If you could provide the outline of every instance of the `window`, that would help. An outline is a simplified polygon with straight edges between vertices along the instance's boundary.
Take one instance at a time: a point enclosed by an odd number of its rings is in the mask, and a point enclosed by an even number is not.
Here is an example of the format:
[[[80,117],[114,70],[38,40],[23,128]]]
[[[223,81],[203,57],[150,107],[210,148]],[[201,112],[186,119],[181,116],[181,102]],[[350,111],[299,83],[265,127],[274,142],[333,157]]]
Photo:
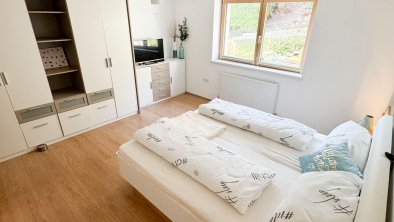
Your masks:
[[[223,0],[222,11],[221,37],[220,52],[220,59],[260,66],[278,69],[300,73],[303,65],[307,43],[310,31],[311,22],[316,4],[316,0]]]

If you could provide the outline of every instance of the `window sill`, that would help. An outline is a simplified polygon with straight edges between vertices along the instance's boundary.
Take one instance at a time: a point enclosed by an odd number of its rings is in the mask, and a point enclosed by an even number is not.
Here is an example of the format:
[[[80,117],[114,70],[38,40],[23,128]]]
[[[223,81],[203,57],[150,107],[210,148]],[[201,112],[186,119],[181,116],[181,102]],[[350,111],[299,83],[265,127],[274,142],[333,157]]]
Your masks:
[[[298,79],[303,79],[303,77],[301,73],[296,73],[288,71],[281,70],[270,68],[245,64],[234,62],[217,59],[215,59],[211,60],[212,63],[230,66],[238,68],[251,70],[256,71],[273,74],[285,77],[288,77]]]

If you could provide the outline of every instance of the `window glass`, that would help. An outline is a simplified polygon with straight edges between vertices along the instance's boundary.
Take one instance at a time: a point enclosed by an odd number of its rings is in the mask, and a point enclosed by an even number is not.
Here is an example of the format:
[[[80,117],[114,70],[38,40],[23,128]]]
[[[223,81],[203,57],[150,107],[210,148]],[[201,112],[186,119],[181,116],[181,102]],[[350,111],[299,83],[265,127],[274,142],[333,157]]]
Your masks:
[[[269,2],[266,7],[264,27],[261,49],[261,51],[259,63],[271,66],[275,66],[293,69],[299,71],[301,68],[303,54],[313,7],[313,2],[291,2],[281,3]]]
[[[226,23],[224,33],[224,56],[253,62],[255,56],[256,38],[257,34],[259,17],[260,9],[260,3],[228,3],[226,9]]]
[[[284,70],[300,73],[303,65],[308,37],[310,31],[311,21],[316,2],[316,0],[307,0],[303,1],[293,0],[284,1],[274,0],[223,0],[222,12],[221,43],[220,57],[221,59]]]

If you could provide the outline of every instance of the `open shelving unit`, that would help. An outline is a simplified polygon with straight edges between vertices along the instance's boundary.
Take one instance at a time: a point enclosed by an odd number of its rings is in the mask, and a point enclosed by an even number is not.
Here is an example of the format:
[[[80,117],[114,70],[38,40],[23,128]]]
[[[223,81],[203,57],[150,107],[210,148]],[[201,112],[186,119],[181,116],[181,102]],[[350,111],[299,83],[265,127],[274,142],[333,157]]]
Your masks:
[[[67,7],[66,0],[25,0],[36,39],[38,47],[40,51],[47,78],[51,89],[53,98],[55,102],[69,98],[74,98],[82,95],[86,95],[83,82],[79,61],[74,39],[70,20]],[[57,54],[53,55],[44,54],[46,52],[59,47],[63,49],[62,59],[65,57],[66,62],[61,63],[51,62],[58,58]]]

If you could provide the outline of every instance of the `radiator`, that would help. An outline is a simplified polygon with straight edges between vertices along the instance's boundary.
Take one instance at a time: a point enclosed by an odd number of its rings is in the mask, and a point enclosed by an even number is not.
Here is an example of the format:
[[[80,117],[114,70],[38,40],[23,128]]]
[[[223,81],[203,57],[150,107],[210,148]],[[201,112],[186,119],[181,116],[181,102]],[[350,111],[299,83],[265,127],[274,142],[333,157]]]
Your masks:
[[[276,106],[279,87],[279,84],[248,78],[226,73],[222,73],[221,77],[220,86],[220,93],[219,98],[228,101],[242,105],[248,106],[262,111],[274,114]]]

